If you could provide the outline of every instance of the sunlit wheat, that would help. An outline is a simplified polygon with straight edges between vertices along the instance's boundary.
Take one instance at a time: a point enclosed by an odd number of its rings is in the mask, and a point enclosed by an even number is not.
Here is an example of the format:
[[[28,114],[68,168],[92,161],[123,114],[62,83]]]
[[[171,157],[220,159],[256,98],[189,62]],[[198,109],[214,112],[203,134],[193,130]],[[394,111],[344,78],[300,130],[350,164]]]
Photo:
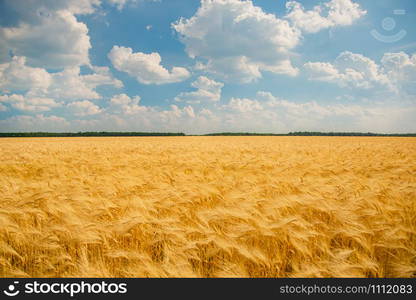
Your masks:
[[[143,138],[74,138],[0,139],[0,276],[22,277],[282,277],[416,277],[416,138],[315,137],[147,137]]]

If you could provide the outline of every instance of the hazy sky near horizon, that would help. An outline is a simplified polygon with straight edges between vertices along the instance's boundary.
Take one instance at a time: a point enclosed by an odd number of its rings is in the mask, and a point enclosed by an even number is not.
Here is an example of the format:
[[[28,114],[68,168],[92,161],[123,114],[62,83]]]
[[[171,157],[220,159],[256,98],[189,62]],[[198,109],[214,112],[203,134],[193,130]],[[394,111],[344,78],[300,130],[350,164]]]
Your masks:
[[[295,1],[273,0],[6,0],[0,0],[0,131],[163,131],[193,133],[228,131],[268,132],[313,131],[416,132],[416,2],[412,0],[299,0]]]

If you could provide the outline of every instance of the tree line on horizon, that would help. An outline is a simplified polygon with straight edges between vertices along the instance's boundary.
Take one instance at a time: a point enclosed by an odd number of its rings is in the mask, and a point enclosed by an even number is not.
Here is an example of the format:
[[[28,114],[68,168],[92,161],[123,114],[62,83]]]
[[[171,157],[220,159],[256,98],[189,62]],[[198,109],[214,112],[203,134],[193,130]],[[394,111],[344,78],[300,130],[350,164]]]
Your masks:
[[[361,132],[311,132],[307,131],[295,132],[290,132],[285,134],[269,133],[234,132],[230,132],[212,133],[200,135],[186,135],[185,133],[159,132],[108,132],[102,131],[100,132],[0,132],[0,137],[99,137],[130,136],[207,136],[375,136],[398,137],[416,137],[416,133],[404,133],[400,134],[396,133],[389,134],[379,133],[373,133],[369,132],[365,133]]]
[[[109,136],[183,136],[186,134],[182,133],[158,132],[107,132],[103,131],[101,132],[24,132],[0,133],[0,137],[99,137],[104,136],[102,137]]]
[[[205,134],[205,136],[380,136],[401,137],[416,137],[416,133],[406,133],[402,134],[396,133],[388,134],[378,133],[366,132],[368,133],[358,132],[315,132],[303,131],[301,132],[290,132],[285,134],[263,133],[238,132],[237,133],[231,132],[215,133]]]

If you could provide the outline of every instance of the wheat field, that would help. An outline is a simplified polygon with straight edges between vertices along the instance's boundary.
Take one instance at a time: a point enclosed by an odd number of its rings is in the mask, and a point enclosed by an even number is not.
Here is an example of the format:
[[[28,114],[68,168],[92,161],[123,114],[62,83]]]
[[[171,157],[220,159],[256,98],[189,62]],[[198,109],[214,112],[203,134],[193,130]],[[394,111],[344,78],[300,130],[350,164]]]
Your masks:
[[[173,137],[99,138],[34,138],[0,139],[0,277],[416,277],[416,138],[356,137]]]

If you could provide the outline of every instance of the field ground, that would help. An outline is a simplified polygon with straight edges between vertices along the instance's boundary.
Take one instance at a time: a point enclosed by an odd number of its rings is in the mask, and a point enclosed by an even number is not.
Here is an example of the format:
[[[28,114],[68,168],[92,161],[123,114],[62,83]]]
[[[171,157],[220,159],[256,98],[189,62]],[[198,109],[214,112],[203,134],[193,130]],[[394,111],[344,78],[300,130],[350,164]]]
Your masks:
[[[0,139],[0,277],[23,277],[309,277],[416,277],[416,138],[354,137],[169,137],[121,138],[54,138]]]

